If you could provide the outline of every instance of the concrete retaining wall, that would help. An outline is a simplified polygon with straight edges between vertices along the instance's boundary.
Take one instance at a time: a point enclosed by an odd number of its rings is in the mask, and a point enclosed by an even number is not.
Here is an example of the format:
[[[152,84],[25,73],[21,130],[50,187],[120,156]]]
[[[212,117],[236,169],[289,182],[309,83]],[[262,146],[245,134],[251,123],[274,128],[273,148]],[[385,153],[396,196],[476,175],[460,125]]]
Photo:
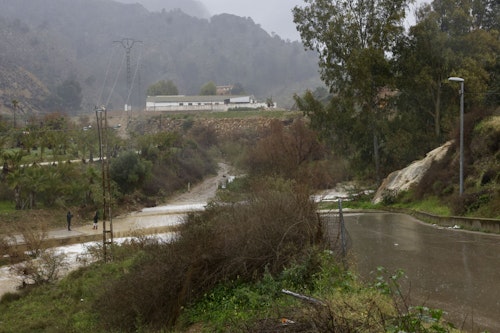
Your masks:
[[[410,214],[415,217],[424,221],[437,224],[438,225],[446,227],[451,227],[458,226],[464,229],[476,231],[496,233],[500,233],[500,220],[496,219],[477,218],[457,217],[449,217],[439,216],[423,212],[417,211],[412,211]]]

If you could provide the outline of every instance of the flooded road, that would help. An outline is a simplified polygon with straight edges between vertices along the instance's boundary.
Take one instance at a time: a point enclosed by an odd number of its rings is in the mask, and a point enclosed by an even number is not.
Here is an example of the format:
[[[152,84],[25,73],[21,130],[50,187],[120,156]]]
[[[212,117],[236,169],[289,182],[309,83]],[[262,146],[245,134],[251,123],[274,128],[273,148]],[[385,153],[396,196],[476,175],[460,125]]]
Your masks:
[[[460,328],[462,327],[469,332],[481,332],[485,330],[492,332],[500,332],[500,235],[483,234],[442,228],[422,223],[408,215],[389,213],[369,213],[365,214],[345,214],[346,228],[352,241],[352,251],[357,270],[365,280],[373,281],[376,275],[377,267],[385,267],[390,273],[402,268],[408,277],[401,283],[410,295],[412,305],[423,305],[444,310],[448,313],[446,318]]]
[[[155,207],[145,208],[140,211],[113,218],[113,229],[116,237],[117,233],[135,237],[151,233],[163,232],[184,222],[185,215],[189,212],[200,211],[204,210],[210,199],[214,197],[219,184],[224,180],[231,170],[230,166],[224,163],[219,163],[218,173],[205,179],[188,190],[175,195],[162,205]],[[92,242],[58,247],[50,249],[57,253],[65,254],[65,264],[70,269],[75,269],[81,266],[78,258],[85,255],[88,247],[101,242]],[[0,267],[0,297],[7,292],[15,292],[23,279],[12,266],[7,265]],[[47,238],[61,239],[86,236],[94,234],[101,234],[101,225],[97,231],[92,228],[89,220],[89,224],[75,225],[70,232],[65,229],[49,230],[47,234]],[[157,236],[164,240],[170,240],[175,234],[168,233]],[[114,241],[119,242],[129,239],[125,238],[114,238]],[[23,237],[19,235],[15,237],[21,241]]]

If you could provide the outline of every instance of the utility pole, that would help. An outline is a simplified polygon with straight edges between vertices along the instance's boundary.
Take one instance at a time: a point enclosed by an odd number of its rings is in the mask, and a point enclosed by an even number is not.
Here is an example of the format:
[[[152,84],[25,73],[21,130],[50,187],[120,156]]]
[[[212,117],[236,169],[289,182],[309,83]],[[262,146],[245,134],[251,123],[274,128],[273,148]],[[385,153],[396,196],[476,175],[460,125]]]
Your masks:
[[[460,82],[460,92],[459,90],[460,98],[460,159],[459,180],[459,195],[462,196],[464,189],[463,179],[464,157],[464,79],[460,77],[451,77],[447,80],[454,82]]]
[[[107,137],[107,131],[108,127],[107,120],[107,112],[105,107],[95,107],[95,111],[97,120],[97,126],[99,138],[99,151],[102,175],[102,187],[103,209],[103,214],[102,218],[103,224],[103,257],[105,262],[109,261],[112,257],[108,250],[111,250],[113,245],[113,230],[111,204],[111,191],[109,165],[109,155]],[[109,224],[106,222],[109,218]]]
[[[133,47],[136,43],[142,43],[142,41],[133,39],[131,38],[123,38],[123,39],[119,41],[115,41],[112,43],[117,43],[121,45],[124,49],[126,53],[127,79],[127,94],[131,95],[130,94],[132,83],[132,77],[130,60],[131,56],[131,51]],[[131,108],[130,106],[130,110],[131,112]]]

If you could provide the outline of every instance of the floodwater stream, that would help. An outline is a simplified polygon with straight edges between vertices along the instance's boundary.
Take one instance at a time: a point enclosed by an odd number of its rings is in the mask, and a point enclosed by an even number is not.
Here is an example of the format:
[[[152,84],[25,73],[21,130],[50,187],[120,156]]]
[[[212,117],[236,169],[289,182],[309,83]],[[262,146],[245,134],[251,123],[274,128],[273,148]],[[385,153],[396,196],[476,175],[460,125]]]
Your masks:
[[[405,273],[405,278],[400,281],[410,299],[411,305],[420,305],[443,310],[448,314],[444,317],[458,327],[470,332],[500,332],[500,235],[477,233],[439,227],[423,223],[408,215],[391,213],[370,213],[356,214],[344,215],[346,227],[352,242],[352,252],[356,269],[364,280],[371,281],[376,277],[377,267],[383,267],[391,272],[401,268]]]

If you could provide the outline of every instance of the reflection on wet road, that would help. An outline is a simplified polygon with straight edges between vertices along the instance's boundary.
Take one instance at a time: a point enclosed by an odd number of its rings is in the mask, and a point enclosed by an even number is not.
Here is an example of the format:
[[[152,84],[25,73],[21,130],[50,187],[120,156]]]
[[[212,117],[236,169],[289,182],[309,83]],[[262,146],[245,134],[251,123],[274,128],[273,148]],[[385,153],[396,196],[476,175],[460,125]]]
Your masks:
[[[402,268],[409,278],[402,284],[409,292],[413,305],[422,305],[445,310],[448,314],[447,318],[459,327],[463,326],[469,332],[480,332],[486,329],[492,332],[500,332],[500,235],[482,234],[441,228],[421,223],[408,215],[388,213],[370,213],[366,214],[345,214],[346,227],[352,240],[352,250],[359,273],[366,279],[374,279],[377,267],[383,266],[390,271]]]

